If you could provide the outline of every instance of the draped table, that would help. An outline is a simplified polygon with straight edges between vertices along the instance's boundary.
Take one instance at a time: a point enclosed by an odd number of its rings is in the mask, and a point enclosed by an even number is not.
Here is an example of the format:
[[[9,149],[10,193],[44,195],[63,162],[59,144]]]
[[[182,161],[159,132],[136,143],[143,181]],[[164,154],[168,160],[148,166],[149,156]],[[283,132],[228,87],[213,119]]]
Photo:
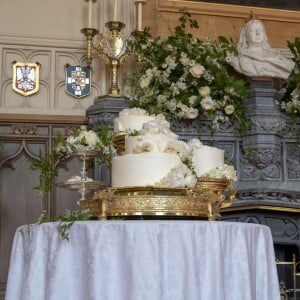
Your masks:
[[[89,221],[75,222],[71,228],[68,241],[63,239],[57,229],[58,223],[47,223],[20,227],[15,234],[11,257],[7,287],[6,300],[142,300],[280,300],[279,289],[271,232],[267,226],[247,223],[227,222],[168,220],[156,221],[138,220],[113,221]]]

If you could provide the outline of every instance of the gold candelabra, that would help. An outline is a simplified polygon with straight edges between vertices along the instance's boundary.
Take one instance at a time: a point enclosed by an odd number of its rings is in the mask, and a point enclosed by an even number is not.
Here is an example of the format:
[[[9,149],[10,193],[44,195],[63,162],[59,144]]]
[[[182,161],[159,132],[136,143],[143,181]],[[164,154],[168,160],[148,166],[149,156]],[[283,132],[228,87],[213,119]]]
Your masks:
[[[110,65],[112,70],[111,77],[111,84],[108,93],[109,96],[116,97],[120,97],[120,90],[118,86],[117,80],[118,76],[118,69],[120,65],[124,62],[124,60],[129,54],[127,50],[127,38],[121,35],[121,31],[125,26],[125,24],[119,21],[110,21],[105,23],[105,25],[109,30],[109,34],[101,34],[97,29],[91,28],[84,28],[80,31],[86,36],[87,42],[87,63],[90,67],[93,58],[97,57],[101,57],[105,62],[105,63]],[[95,45],[94,43],[94,37],[98,34],[98,39]]]
[[[83,0],[88,3],[88,25],[80,31],[85,35],[87,42],[87,47],[86,51],[87,55],[87,65],[90,66],[93,58],[100,57],[104,60],[105,63],[111,66],[111,84],[108,93],[109,96],[115,97],[119,97],[121,96],[117,81],[118,77],[118,71],[119,67],[124,61],[129,54],[127,43],[128,38],[121,35],[121,31],[125,26],[125,24],[119,21],[120,1],[116,0],[112,0],[108,1],[110,9],[113,13],[110,17],[112,21],[105,22],[105,27],[109,29],[109,33],[105,34],[99,33],[99,30],[93,28],[93,13],[94,11],[93,6],[98,0]],[[142,7],[146,0],[135,0],[137,24],[137,30],[142,30]],[[93,42],[96,35],[98,35],[98,39],[96,43]]]

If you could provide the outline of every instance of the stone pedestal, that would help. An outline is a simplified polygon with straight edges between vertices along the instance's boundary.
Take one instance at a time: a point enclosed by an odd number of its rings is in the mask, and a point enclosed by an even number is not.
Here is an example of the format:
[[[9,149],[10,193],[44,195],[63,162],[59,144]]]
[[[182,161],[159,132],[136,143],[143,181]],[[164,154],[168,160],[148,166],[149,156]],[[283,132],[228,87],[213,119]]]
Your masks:
[[[281,205],[294,207],[300,205],[300,148],[297,149],[296,140],[289,138],[287,131],[287,119],[279,112],[276,102],[276,98],[280,97],[279,93],[273,86],[272,80],[264,79],[266,80],[254,80],[250,81],[250,85],[251,93],[248,99],[248,110],[247,115],[251,120],[253,125],[249,133],[242,137],[242,145],[240,163],[241,164],[239,178],[239,190],[237,198],[236,205],[239,205],[239,200],[243,202],[244,206],[246,201],[250,204],[258,201],[261,205],[265,204],[270,205]],[[294,165],[288,168],[289,160],[294,160]],[[292,180],[291,176],[294,173],[299,173]],[[290,152],[292,148],[296,151],[294,153]]]
[[[107,125],[112,129],[113,123],[113,119],[117,117],[119,112],[123,109],[128,108],[130,103],[129,99],[125,98],[105,96],[100,96],[94,100],[94,104],[88,108],[86,113],[89,121],[89,126],[96,127],[103,123]]]

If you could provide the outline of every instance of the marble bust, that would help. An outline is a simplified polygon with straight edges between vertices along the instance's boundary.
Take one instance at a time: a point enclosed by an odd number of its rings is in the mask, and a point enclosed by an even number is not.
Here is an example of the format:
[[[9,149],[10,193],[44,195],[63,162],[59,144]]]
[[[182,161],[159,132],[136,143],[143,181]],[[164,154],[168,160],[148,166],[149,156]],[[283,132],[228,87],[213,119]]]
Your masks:
[[[231,56],[231,65],[236,71],[250,77],[273,77],[285,79],[287,78],[294,67],[294,62],[289,58],[285,56],[277,49],[272,48],[269,43],[268,40],[264,25],[259,19],[252,19],[247,22],[241,31],[239,40],[237,46],[238,56]]]

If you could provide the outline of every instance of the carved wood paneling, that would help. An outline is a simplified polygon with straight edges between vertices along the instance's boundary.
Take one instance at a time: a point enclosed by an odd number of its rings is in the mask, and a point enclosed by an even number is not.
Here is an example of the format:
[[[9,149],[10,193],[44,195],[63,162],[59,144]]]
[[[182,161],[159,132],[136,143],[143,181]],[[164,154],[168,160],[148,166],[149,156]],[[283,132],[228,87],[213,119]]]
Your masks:
[[[0,261],[0,300],[4,299],[4,294],[10,257],[10,253],[14,234],[17,228],[22,225],[35,223],[43,211],[47,211],[51,218],[55,218],[60,215],[67,209],[74,209],[78,208],[77,203],[80,197],[79,193],[60,188],[55,188],[51,194],[45,198],[38,194],[34,187],[38,185],[39,177],[39,170],[31,170],[28,158],[36,156],[40,150],[45,153],[51,151],[56,137],[59,131],[64,135],[70,134],[70,129],[80,125],[75,120],[66,124],[58,122],[49,123],[43,122],[10,122],[0,121]],[[77,159],[70,158],[58,168],[60,174],[57,178],[57,182],[63,181],[80,172],[81,168],[81,162]]]

